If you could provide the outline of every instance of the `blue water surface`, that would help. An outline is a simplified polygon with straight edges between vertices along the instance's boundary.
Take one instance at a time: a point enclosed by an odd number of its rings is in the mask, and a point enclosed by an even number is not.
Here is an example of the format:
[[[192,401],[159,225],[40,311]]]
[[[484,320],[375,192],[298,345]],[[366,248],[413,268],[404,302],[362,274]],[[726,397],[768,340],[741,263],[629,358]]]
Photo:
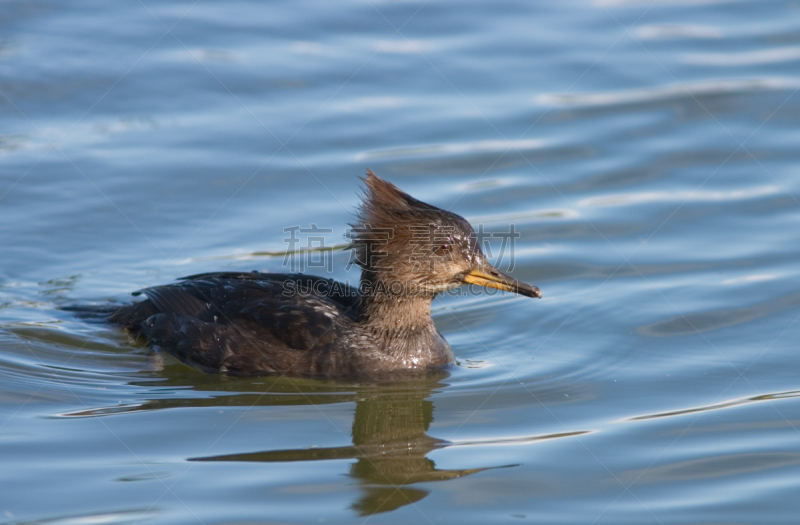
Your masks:
[[[800,177],[800,2],[785,0],[571,0],[560,2],[343,1],[329,2],[7,0],[0,4],[0,475],[0,516],[4,523],[382,523],[768,524],[797,522],[800,467]],[[304,271],[357,282],[343,246],[367,167],[421,199],[460,214],[489,233],[519,232],[512,246],[490,237],[491,260],[516,277],[542,287],[542,301],[500,293],[456,293],[434,301],[434,318],[459,361],[446,375],[412,383],[382,385],[208,375],[133,343],[117,328],[82,320],[60,308],[75,303],[128,302],[132,291],[198,272],[228,270]],[[288,256],[292,228],[326,230],[302,235]]]

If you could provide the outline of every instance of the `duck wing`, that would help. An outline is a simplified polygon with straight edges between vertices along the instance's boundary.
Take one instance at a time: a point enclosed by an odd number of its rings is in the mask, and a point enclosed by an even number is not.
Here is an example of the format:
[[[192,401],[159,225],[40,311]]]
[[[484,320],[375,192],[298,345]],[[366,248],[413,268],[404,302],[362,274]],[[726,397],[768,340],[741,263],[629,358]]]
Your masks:
[[[183,279],[179,283],[145,289],[136,293],[147,296],[147,300],[120,309],[111,319],[137,335],[141,335],[152,345],[168,351],[183,361],[208,371],[220,371],[241,375],[288,373],[293,375],[322,376],[355,365],[343,362],[334,350],[333,344],[354,320],[357,291],[353,288],[330,279],[294,274],[237,273],[226,272],[194,275]]]

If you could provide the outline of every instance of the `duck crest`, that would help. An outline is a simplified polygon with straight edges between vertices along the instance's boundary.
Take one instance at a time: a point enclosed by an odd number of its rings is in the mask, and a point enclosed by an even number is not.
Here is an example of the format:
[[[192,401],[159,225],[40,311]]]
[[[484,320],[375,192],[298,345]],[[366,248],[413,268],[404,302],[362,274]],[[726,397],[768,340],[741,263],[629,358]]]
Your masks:
[[[419,236],[420,228],[435,228],[445,211],[414,198],[401,190],[397,186],[376,176],[372,170],[367,169],[366,177],[362,178],[366,187],[362,203],[357,213],[356,221],[351,226],[349,249],[353,250],[355,263],[363,269],[370,270],[383,268],[390,270],[390,262],[386,259],[392,252],[405,253],[418,243],[413,239]]]

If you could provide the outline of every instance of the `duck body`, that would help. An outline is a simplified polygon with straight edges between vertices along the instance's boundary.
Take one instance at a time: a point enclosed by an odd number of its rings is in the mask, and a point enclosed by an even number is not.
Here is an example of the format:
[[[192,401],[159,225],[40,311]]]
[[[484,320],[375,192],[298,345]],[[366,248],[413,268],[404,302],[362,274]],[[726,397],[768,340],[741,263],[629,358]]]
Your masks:
[[[430,305],[437,294],[466,283],[497,288],[532,297],[542,297],[538,288],[518,281],[494,268],[482,253],[475,232],[463,217],[417,200],[368,171],[365,180],[367,192],[351,236],[350,248],[361,271],[358,288],[330,279],[301,274],[224,272],[193,275],[173,284],[148,288],[134,293],[147,299],[119,308],[110,315],[110,321],[119,324],[131,334],[201,370],[239,375],[262,375],[269,374],[332,379],[398,379],[442,369],[454,361],[453,351],[433,324]]]
[[[110,321],[120,324],[135,337],[141,337],[158,349],[167,351],[184,362],[208,372],[220,372],[236,375],[260,375],[275,374],[319,378],[356,379],[374,379],[421,373],[444,368],[455,360],[450,347],[436,329],[429,315],[416,316],[416,322],[391,325],[367,320],[365,313],[371,306],[357,288],[326,278],[297,274],[224,272],[189,276],[175,284],[153,287],[137,292],[148,299],[118,309]]]

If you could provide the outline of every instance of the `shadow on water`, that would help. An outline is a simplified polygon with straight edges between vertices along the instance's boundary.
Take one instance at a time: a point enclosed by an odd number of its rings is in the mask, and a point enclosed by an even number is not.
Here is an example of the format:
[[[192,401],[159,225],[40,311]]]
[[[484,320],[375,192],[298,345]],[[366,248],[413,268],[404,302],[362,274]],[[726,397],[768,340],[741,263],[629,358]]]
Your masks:
[[[421,501],[430,491],[411,486],[417,483],[453,479],[481,471],[487,468],[440,470],[426,455],[435,449],[449,446],[450,442],[429,436],[427,432],[433,419],[434,404],[428,399],[435,385],[429,382],[382,390],[369,387],[357,390],[357,398],[352,430],[352,445],[339,447],[304,449],[268,450],[247,453],[193,458],[189,461],[278,462],[311,461],[346,459],[356,459],[350,467],[349,475],[360,483],[362,495],[351,507],[361,515],[369,515],[389,511]]]
[[[398,384],[349,384],[285,378],[239,379],[185,372],[179,367],[167,366],[163,371],[166,377],[159,384],[159,389],[191,388],[190,392],[204,393],[203,398],[183,395],[179,398],[153,399],[140,404],[100,408],[63,414],[59,417],[96,417],[129,412],[138,412],[183,407],[213,407],[228,406],[251,407],[335,404],[354,401],[356,405],[352,426],[352,444],[348,446],[270,450],[192,458],[187,460],[198,462],[256,462],[271,463],[354,459],[348,473],[361,486],[361,495],[351,508],[362,516],[392,511],[424,499],[431,491],[412,486],[419,483],[454,479],[489,469],[518,466],[514,465],[452,470],[440,469],[426,456],[434,450],[451,446],[471,445],[471,443],[455,443],[429,436],[427,432],[434,418],[434,404],[429,398],[435,390],[447,386],[442,382],[449,374],[441,373],[434,377]],[[230,394],[232,387],[241,393]]]

